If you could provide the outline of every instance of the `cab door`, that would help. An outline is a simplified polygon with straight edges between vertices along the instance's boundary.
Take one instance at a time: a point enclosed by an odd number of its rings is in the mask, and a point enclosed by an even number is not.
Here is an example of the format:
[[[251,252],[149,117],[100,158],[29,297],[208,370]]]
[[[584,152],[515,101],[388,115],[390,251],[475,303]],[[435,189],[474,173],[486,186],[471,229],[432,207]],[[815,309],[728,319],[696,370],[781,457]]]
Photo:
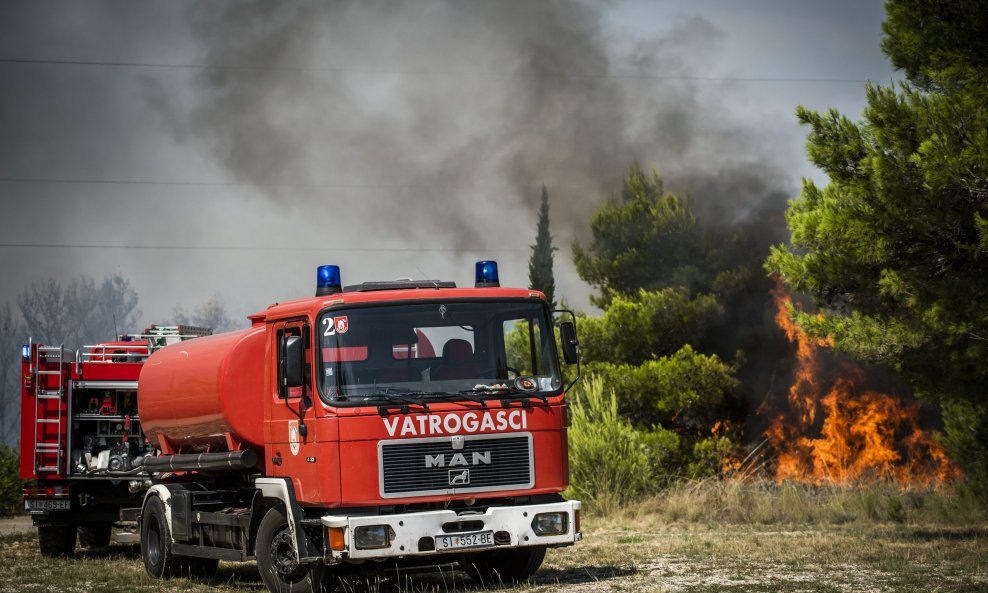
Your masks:
[[[279,322],[273,333],[276,370],[275,388],[271,396],[271,413],[268,420],[268,459],[272,475],[292,477],[298,500],[321,500],[317,466],[317,422],[314,407],[315,394],[312,373],[314,357],[311,328],[307,318]],[[289,386],[288,381],[286,350],[290,337],[301,340],[304,361],[301,386]]]

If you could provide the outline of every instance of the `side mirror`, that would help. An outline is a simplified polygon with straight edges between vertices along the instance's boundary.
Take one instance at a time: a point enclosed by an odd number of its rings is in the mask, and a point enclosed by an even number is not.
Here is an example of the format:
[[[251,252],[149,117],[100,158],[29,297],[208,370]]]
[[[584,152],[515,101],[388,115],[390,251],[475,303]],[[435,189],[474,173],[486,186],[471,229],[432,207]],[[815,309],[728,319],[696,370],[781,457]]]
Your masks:
[[[303,385],[304,379],[304,352],[302,338],[299,336],[291,335],[283,338],[282,358],[283,372],[283,386],[286,390],[282,393],[282,397],[287,397],[287,389],[299,387]]]
[[[563,358],[566,364],[576,364],[579,360],[578,348],[579,344],[577,337],[574,323],[570,321],[560,322],[560,336]]]

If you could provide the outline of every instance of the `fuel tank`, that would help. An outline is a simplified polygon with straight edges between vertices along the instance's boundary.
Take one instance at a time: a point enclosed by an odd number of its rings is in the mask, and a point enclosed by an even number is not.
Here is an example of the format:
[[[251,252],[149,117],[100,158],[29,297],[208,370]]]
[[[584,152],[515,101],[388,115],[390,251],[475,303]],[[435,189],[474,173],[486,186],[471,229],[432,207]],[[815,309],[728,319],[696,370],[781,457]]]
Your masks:
[[[231,441],[246,446],[262,447],[264,442],[265,328],[256,326],[248,329],[188,340],[158,350],[149,357],[143,366],[138,380],[138,410],[143,431],[150,442],[174,453],[229,451]]]

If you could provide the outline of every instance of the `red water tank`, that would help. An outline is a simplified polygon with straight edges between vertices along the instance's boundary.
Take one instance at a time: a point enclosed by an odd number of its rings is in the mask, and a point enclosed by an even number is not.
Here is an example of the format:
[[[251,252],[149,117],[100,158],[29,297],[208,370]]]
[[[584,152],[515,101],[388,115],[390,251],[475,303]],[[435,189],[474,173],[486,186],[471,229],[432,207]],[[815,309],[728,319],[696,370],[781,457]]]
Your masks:
[[[174,344],[153,353],[144,364],[138,382],[138,408],[143,432],[154,445],[160,445],[162,436],[174,452],[226,451],[228,435],[244,445],[264,446],[265,327],[257,326],[249,329],[193,339]]]

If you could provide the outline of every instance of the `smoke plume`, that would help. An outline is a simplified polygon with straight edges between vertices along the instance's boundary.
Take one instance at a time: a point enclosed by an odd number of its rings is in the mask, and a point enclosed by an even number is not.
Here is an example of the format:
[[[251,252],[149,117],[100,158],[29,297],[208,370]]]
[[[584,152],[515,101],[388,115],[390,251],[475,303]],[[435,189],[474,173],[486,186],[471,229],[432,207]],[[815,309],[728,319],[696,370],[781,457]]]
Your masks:
[[[741,126],[726,108],[730,85],[684,80],[651,77],[689,75],[718,45],[720,32],[701,18],[680,22],[658,39],[618,39],[605,33],[602,6],[583,2],[468,2],[433,0],[411,3],[376,1],[344,2],[196,4],[188,16],[202,49],[202,62],[216,67],[198,73],[191,109],[183,109],[160,83],[151,84],[148,95],[179,138],[204,145],[238,181],[251,183],[285,206],[319,205],[328,216],[385,243],[428,242],[456,248],[510,244],[524,248],[531,240],[539,187],[544,181],[551,191],[553,230],[565,243],[583,234],[593,208],[616,191],[631,161],[659,168],[675,190],[698,192],[697,203],[731,223],[758,210],[759,202],[773,193],[765,188],[781,179],[769,135]]]

